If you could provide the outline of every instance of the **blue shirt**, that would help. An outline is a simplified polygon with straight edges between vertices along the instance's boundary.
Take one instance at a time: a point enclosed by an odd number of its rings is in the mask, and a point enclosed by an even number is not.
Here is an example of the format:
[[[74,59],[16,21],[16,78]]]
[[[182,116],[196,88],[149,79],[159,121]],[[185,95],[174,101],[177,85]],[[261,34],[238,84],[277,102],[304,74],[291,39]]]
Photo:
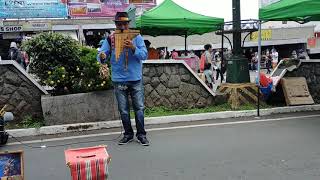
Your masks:
[[[108,41],[104,40],[97,57],[98,61],[101,63],[99,56],[100,53],[103,52],[108,56],[111,56],[110,61],[111,61],[112,81],[116,82],[137,81],[142,79],[142,61],[147,59],[148,55],[144,40],[140,34],[133,39],[133,44],[136,48],[134,52],[131,48],[126,48],[127,51],[128,49],[128,66],[126,70],[126,54],[123,50],[118,60],[116,62],[115,49],[111,49],[111,47]]]

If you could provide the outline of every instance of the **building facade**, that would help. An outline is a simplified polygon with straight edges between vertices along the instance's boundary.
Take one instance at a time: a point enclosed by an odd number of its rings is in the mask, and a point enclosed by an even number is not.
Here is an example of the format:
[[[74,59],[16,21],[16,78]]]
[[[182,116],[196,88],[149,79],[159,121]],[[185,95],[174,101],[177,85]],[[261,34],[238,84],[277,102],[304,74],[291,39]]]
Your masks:
[[[20,44],[23,40],[31,38],[38,33],[51,31],[54,32],[58,32],[70,36],[83,44],[96,47],[101,39],[111,30],[116,29],[113,20],[114,16],[117,11],[129,11],[135,8],[135,14],[132,18],[157,5],[156,4],[156,0],[74,0],[71,1],[61,0],[54,3],[48,3],[47,0],[25,0],[26,3],[18,5],[5,3],[5,0],[0,0],[0,11],[4,12],[2,15],[0,12],[0,55],[2,59],[6,59],[10,43],[10,42],[14,41]]]

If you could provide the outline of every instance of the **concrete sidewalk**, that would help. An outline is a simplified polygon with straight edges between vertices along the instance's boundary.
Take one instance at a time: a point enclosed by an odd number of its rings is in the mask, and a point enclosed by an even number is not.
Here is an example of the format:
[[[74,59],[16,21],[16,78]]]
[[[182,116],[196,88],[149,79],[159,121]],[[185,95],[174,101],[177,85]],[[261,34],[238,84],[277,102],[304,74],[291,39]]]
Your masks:
[[[39,136],[42,135],[52,135],[56,134],[74,132],[83,131],[104,129],[121,127],[122,125],[120,120],[115,121],[108,121],[92,123],[69,124],[63,125],[47,126],[39,128],[19,129],[8,130],[8,133],[15,137]],[[246,111],[229,111],[209,113],[195,114],[183,115],[169,116],[145,118],[145,124],[148,125],[167,124],[171,123],[184,122],[188,122],[220,119],[229,118],[246,117],[250,117],[257,116],[257,110],[250,110]],[[320,111],[320,105],[305,105],[307,106],[280,107],[260,110],[260,115],[265,116],[275,114],[299,112],[316,111]],[[135,125],[134,119],[131,124]]]

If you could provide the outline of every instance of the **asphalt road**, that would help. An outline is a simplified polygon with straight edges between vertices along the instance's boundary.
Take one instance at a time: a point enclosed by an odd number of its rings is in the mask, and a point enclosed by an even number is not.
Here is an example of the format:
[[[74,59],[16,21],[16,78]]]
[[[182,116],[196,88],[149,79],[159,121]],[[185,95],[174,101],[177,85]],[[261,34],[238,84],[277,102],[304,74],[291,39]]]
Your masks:
[[[115,141],[105,141],[117,138],[118,134],[113,132],[109,135],[99,135],[83,138],[64,139],[64,137],[51,142],[27,144],[31,146],[38,147],[42,145],[58,147],[38,148],[33,149],[20,145],[10,145],[1,147],[0,151],[24,149],[26,180],[58,180],[71,179],[69,170],[65,164],[64,150],[71,148],[86,147],[104,144],[108,144],[108,151],[112,156],[112,161],[110,169],[110,180],[210,180],[214,179],[221,180],[320,180],[320,116],[319,112],[271,116],[265,119],[248,118],[244,119],[232,119],[220,121],[210,121],[185,125],[180,124],[167,128],[163,127],[149,131],[148,135],[151,141],[151,147],[143,147],[135,142],[122,146],[118,146]],[[81,141],[86,143],[67,145],[62,144],[75,143]]]

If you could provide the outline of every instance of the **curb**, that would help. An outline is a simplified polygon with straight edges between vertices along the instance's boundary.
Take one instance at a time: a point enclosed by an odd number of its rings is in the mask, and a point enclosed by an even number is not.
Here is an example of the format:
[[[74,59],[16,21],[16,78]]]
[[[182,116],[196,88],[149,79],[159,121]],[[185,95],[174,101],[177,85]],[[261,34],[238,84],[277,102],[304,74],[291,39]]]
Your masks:
[[[69,124],[65,125],[45,126],[47,127],[36,128],[20,129],[6,130],[9,134],[15,137],[37,136],[44,135],[50,135],[71,132],[91,130],[105,129],[112,128],[117,128],[122,126],[120,120],[116,121],[108,121],[89,123]],[[222,119],[227,118],[248,117],[255,116],[258,112],[255,110],[250,110],[246,111],[229,111],[209,113],[196,114],[182,115],[171,116],[153,117],[145,119],[145,124],[147,125],[166,124],[180,122],[187,122],[209,120]],[[320,111],[320,105],[307,105],[306,106],[280,107],[260,110],[260,115],[265,116],[273,114],[277,114],[295,112]],[[131,124],[135,125],[134,119]]]

